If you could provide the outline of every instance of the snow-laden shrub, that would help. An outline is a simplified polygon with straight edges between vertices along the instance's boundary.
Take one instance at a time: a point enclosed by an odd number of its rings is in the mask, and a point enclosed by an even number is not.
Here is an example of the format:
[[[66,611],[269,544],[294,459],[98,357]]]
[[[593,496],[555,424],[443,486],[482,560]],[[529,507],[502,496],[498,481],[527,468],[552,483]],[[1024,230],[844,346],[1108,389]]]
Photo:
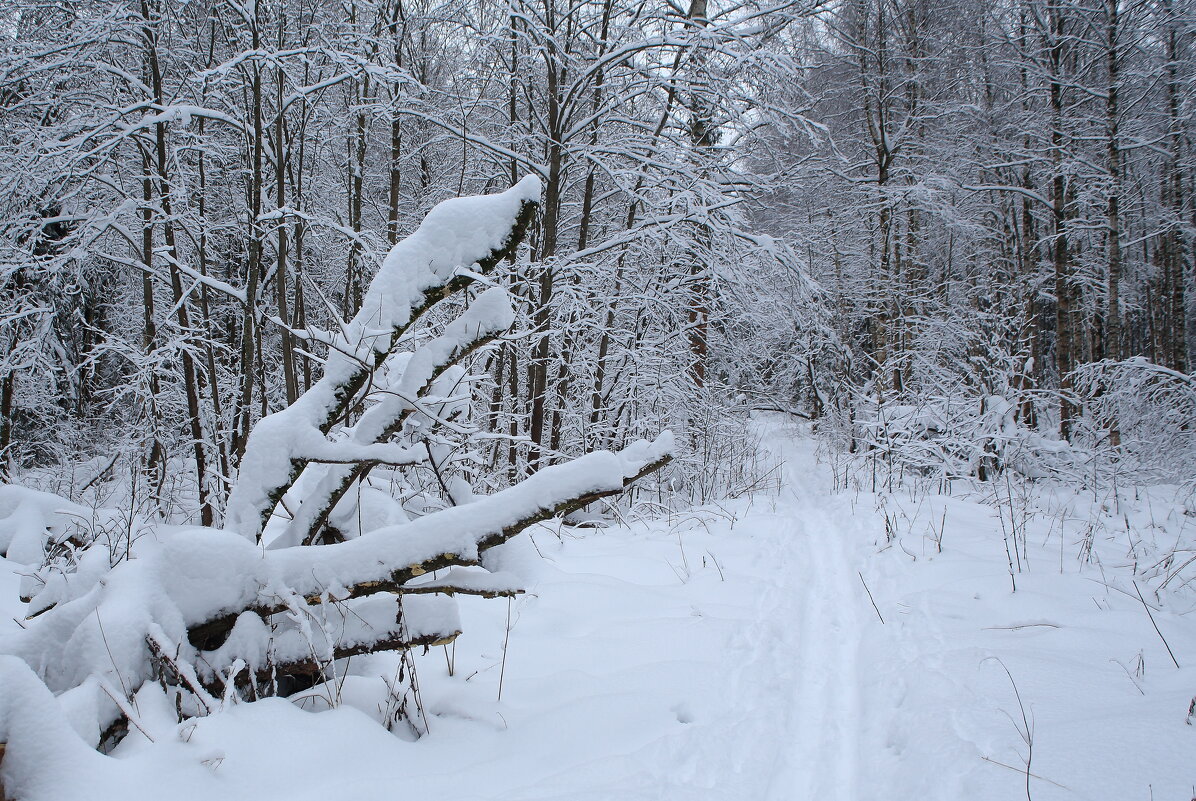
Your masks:
[[[1075,391],[1083,400],[1085,417],[1090,424],[1092,444],[1109,450],[1123,473],[1140,479],[1190,485],[1196,482],[1196,377],[1165,368],[1140,356],[1122,361],[1101,361],[1082,366],[1074,374]]]
[[[994,471],[1018,458],[1015,454],[1024,449],[1034,435],[1018,422],[1015,402],[1001,396],[994,395],[978,398],[933,397],[924,399],[906,398],[884,401],[866,397],[856,405],[853,436],[856,451],[869,460],[885,467],[889,476],[910,471],[923,475],[934,474],[950,478],[976,475]]]
[[[1120,362],[1106,361],[1085,364],[1073,372],[1071,398],[1078,411],[1069,440],[1060,439],[1054,428],[1058,421],[1048,413],[1058,405],[1059,394],[1006,388],[1003,394],[977,395],[972,393],[916,395],[912,390],[878,399],[874,394],[858,394],[853,405],[834,410],[820,428],[844,450],[852,449],[881,484],[900,483],[906,475],[990,479],[1009,468],[1029,479],[1057,478],[1084,486],[1111,482],[1196,484],[1196,379],[1138,357]]]
[[[1028,398],[1018,393],[1003,395],[916,398],[908,397],[884,401],[865,396],[850,410],[855,416],[847,421],[835,416],[823,427],[841,447],[845,442],[861,460],[864,470],[872,476],[872,483],[888,485],[899,484],[909,475],[947,480],[966,478],[990,480],[1007,468],[1030,478],[1062,477],[1084,481],[1091,477],[1093,452],[1046,434],[1030,423],[1023,411]]]

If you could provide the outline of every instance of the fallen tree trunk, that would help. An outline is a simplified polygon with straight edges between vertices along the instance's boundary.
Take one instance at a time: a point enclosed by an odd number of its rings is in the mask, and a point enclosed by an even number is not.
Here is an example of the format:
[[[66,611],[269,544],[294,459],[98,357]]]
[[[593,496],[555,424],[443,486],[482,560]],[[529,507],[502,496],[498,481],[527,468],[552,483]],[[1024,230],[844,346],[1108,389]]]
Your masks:
[[[155,534],[152,520],[115,563],[95,533],[81,550],[99,549],[86,570],[64,565],[37,572],[28,628],[5,641],[5,650],[38,671],[38,677],[92,745],[116,742],[137,720],[130,702],[148,681],[172,690],[180,717],[212,713],[233,695],[286,694],[341,670],[348,657],[452,642],[462,630],[452,595],[509,597],[522,591],[511,578],[486,571],[484,554],[536,524],[611,497],[669,462],[674,445],[670,433],[614,452],[599,451],[553,466],[490,496],[474,497],[474,489],[488,485],[473,473],[478,430],[468,425],[472,386],[465,361],[479,346],[510,329],[517,319],[506,289],[488,287],[448,322],[443,314],[435,330],[408,334],[421,314],[515,252],[538,204],[538,183],[532,177],[500,195],[444,201],[388,255],[359,313],[338,335],[323,338],[330,350],[322,379],[287,408],[263,418],[253,428],[228,507],[228,528],[175,528]],[[376,463],[393,465],[386,491],[360,480]],[[283,500],[291,524],[265,526]],[[334,528],[339,534],[318,545],[320,530]],[[430,465],[435,482],[420,470]]]
[[[282,566],[287,579],[282,584],[311,604],[354,599],[382,592],[404,593],[406,583],[419,576],[453,566],[478,566],[482,552],[499,545],[537,523],[573,512],[601,499],[616,495],[638,480],[669,463],[671,442],[663,442],[642,462],[631,462],[626,475],[584,492],[553,498],[550,488],[578,480],[571,474],[584,472],[593,457],[614,456],[608,453],[593,453],[572,462],[546,468],[520,484],[462,507],[455,507],[391,529],[381,529],[356,540],[329,545],[293,548],[264,554],[264,561],[288,559],[292,564]],[[362,556],[349,574],[336,577],[341,586],[334,591],[318,579],[320,563],[339,562],[341,551],[369,552],[372,543],[409,542],[427,532],[438,532],[444,540],[452,540],[454,523],[481,523],[472,540],[455,549],[436,552],[414,560],[399,560],[400,566],[387,569],[386,562]],[[216,650],[224,643],[240,615],[249,611],[263,618],[288,610],[289,599],[270,600],[258,597],[253,603],[221,610],[187,628],[189,642],[204,651]],[[502,518],[511,516],[514,495],[532,502],[509,523]]]

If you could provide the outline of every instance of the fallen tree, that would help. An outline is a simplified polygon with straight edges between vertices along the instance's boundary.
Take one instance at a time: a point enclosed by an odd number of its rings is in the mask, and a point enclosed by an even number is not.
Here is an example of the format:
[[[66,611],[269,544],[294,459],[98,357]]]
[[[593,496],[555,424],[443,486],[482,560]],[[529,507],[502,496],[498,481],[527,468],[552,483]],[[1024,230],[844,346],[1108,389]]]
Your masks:
[[[18,487],[0,487],[0,552],[31,563],[22,591],[29,603],[24,629],[0,642],[1,667],[24,687],[34,673],[49,693],[30,692],[44,714],[65,719],[90,747],[110,745],[127,731],[136,697],[147,686],[159,686],[172,696],[180,717],[206,714],[227,698],[287,695],[330,678],[339,661],[352,656],[448,643],[461,633],[453,595],[500,597],[521,593],[517,577],[488,570],[487,553],[535,524],[617,494],[671,459],[670,435],[616,452],[597,452],[544,468],[521,482],[483,497],[474,497],[468,444],[479,432],[467,424],[471,393],[463,361],[512,326],[515,317],[506,290],[493,286],[463,298],[502,259],[512,257],[535,213],[540,182],[529,177],[502,194],[446,201],[432,210],[417,231],[394,247],[372,283],[359,314],[333,334],[295,332],[328,345],[323,377],[286,409],[262,418],[250,434],[222,528],[169,526],[154,520],[129,521],[120,541],[100,535],[120,513],[83,509],[66,501]],[[411,470],[434,475],[440,507],[415,513],[385,488],[412,488]],[[10,698],[0,709],[0,743],[21,754],[29,715],[13,711],[22,701]],[[435,308],[442,322],[413,335],[420,320]],[[0,767],[0,776],[19,776],[20,770]]]

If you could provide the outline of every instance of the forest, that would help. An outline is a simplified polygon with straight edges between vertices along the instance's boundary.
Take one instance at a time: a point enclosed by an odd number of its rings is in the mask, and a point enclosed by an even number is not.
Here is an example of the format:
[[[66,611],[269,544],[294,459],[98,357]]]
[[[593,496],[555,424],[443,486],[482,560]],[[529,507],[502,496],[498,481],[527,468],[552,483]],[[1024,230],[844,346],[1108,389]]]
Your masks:
[[[1182,676],[1161,690],[1171,708],[1193,696],[1196,583],[1196,4],[1183,0],[4,0],[0,5],[0,557],[0,798],[81,798],[54,777],[64,771],[159,796],[209,798],[226,757],[184,753],[196,728],[233,758],[255,735],[294,725],[278,705],[360,706],[389,738],[451,752],[445,717],[502,714],[513,610],[555,611],[539,541],[601,549],[600,536],[629,538],[606,570],[636,575],[656,545],[686,593],[701,579],[733,599],[757,598],[742,529],[774,532],[801,517],[871,544],[787,565],[794,581],[861,607],[850,621],[812,596],[785,613],[833,641],[841,628],[890,630],[908,587],[869,559],[949,557],[958,526],[1019,599],[1065,551],[1138,619],[1132,630]],[[831,756],[807,789],[696,790],[669,773],[654,795],[634,779],[595,798],[866,798],[864,761]],[[1014,751],[999,763],[1030,801],[1074,784],[1033,771],[1035,723],[1003,650],[982,647],[1006,672],[979,696],[1014,692]],[[496,700],[480,700],[454,660],[472,625],[491,632],[479,660],[501,652]],[[1151,698],[1129,645],[1109,656],[1123,689]],[[304,797],[254,785],[265,766],[224,798]],[[1194,778],[1189,757],[1161,756],[1181,793]],[[1027,609],[993,627],[1068,626]],[[556,798],[512,784],[485,798]],[[158,775],[197,772],[182,796]],[[856,650],[821,654],[857,667],[868,636]],[[857,721],[855,699],[822,714]],[[896,797],[939,798],[913,782]]]

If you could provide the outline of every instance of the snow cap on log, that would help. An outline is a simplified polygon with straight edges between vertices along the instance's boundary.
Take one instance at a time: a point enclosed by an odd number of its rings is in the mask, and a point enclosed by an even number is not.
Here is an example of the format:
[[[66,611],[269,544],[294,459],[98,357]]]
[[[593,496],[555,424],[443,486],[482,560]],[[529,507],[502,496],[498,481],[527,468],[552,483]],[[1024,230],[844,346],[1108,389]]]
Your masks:
[[[277,500],[323,441],[325,432],[349,398],[366,382],[364,377],[384,357],[418,309],[426,307],[431,292],[450,289],[457,272],[511,250],[521,237],[528,205],[538,203],[542,182],[531,174],[504,192],[485,196],[456,198],[443,201],[431,210],[416,231],[393,246],[370,285],[358,314],[332,337],[322,378],[288,407],[261,419],[251,431],[227,508],[227,526],[253,540],[260,534]]]

